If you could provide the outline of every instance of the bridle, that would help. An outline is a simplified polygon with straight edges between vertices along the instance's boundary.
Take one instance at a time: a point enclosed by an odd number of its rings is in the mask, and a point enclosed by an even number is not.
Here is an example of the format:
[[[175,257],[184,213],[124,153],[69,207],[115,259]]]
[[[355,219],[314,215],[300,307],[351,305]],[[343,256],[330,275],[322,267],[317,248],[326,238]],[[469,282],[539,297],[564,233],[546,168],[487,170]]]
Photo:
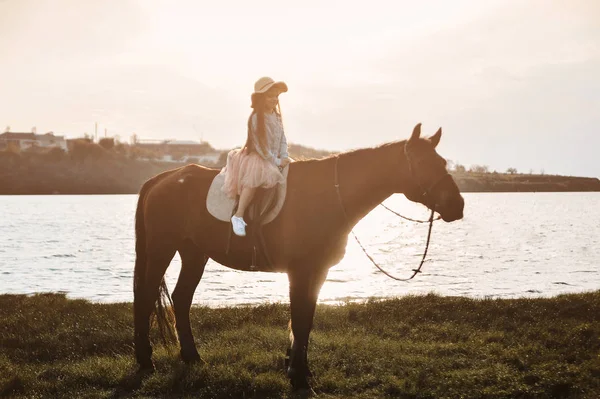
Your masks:
[[[431,210],[431,215],[427,221],[417,220],[406,217],[394,211],[382,204],[379,205],[400,217],[407,220],[419,223],[429,223],[428,231],[425,249],[420,264],[416,269],[412,269],[413,273],[409,278],[399,278],[392,275],[385,271],[368,253],[352,229],[351,232],[362,250],[375,267],[387,276],[397,281],[408,281],[415,277],[420,272],[425,261],[430,241],[432,228],[434,220],[439,220],[441,217],[434,218],[436,204],[434,201]],[[409,170],[413,179],[414,179],[422,192],[422,197],[426,199],[431,198],[431,193],[439,184],[451,175],[447,172],[440,177],[426,188],[420,182],[413,166],[412,161],[407,144],[404,145],[404,153],[407,160]],[[346,224],[350,225],[349,219],[340,190],[338,167],[340,156],[339,154],[335,158],[334,171],[334,185],[340,206],[342,210]]]
[[[413,165],[413,160],[409,150],[411,144],[407,143],[404,146],[404,153],[408,164],[408,168],[412,178],[416,182],[422,193],[421,196],[426,200],[431,197],[431,192],[443,181],[451,176],[447,171],[426,188],[422,185],[420,180],[417,175],[416,169]],[[434,202],[434,209],[436,204]]]

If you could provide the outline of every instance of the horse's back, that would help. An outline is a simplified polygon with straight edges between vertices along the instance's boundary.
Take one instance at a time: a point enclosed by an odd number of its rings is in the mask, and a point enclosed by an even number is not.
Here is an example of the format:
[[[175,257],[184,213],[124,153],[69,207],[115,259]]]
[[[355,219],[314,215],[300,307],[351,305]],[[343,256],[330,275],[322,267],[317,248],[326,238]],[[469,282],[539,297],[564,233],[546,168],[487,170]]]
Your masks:
[[[219,170],[205,167],[200,165],[192,164],[168,170],[156,175],[145,182],[140,191],[140,195],[153,196],[168,193],[174,194],[182,189],[201,189],[204,183],[210,183],[219,172]]]
[[[155,231],[176,232],[180,233],[190,217],[190,213],[203,213],[205,207],[200,206],[204,201],[210,184],[220,170],[208,168],[199,165],[191,164],[185,166],[169,170],[155,176],[144,183],[140,192],[140,201],[145,202],[143,207],[146,224],[151,229],[154,225]]]

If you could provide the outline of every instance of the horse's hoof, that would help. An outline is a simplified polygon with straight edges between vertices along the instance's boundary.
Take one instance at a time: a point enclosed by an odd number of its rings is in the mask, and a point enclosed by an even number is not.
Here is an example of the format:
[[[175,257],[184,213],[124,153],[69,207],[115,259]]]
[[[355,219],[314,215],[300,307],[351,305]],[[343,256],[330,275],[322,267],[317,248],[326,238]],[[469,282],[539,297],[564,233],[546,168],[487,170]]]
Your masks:
[[[290,384],[291,382],[293,392],[296,392],[304,390],[311,390],[311,388],[307,378],[305,377],[301,377],[295,376],[290,378]]]
[[[300,399],[307,398],[312,398],[317,397],[317,395],[313,389],[309,387],[307,388],[297,389],[293,389],[291,397],[294,398]]]
[[[292,380],[298,379],[301,374],[298,372],[296,368],[288,367],[287,366],[286,373],[287,377],[291,380],[294,381]],[[307,378],[313,378],[313,373],[309,370],[311,369],[306,368],[304,372],[304,376]]]
[[[184,363],[187,365],[198,365],[196,364],[204,365],[208,363],[198,355],[198,356],[193,357],[183,358]]]
[[[198,353],[198,352],[189,353],[185,353],[181,352],[181,357],[184,363],[191,365],[192,364],[199,364],[197,363],[205,364],[206,362],[202,359]]]
[[[156,370],[154,363],[150,362],[149,364],[140,364],[138,370],[136,374],[139,375],[146,375],[154,373]]]

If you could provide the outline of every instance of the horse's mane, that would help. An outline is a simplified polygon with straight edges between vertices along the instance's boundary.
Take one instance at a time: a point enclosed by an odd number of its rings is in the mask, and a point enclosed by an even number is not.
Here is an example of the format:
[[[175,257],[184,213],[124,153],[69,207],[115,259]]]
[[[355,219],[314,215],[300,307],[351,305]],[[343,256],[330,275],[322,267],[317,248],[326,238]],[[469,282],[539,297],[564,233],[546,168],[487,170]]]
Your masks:
[[[295,163],[309,164],[319,162],[326,161],[333,158],[344,155],[350,155],[367,151],[370,151],[397,145],[401,144],[406,142],[406,140],[399,140],[395,141],[389,142],[375,146],[371,147],[366,147],[348,150],[343,152],[336,152],[322,158],[302,158],[294,159]]]

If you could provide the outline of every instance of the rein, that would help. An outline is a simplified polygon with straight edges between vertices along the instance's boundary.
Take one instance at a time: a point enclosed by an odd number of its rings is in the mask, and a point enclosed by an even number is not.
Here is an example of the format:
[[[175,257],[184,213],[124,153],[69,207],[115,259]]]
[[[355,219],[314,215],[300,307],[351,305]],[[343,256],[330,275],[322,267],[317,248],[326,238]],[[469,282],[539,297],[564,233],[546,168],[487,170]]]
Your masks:
[[[362,250],[367,257],[375,267],[387,276],[397,281],[408,281],[414,278],[417,274],[421,272],[421,269],[425,261],[430,242],[433,223],[434,220],[438,220],[442,217],[434,218],[435,209],[431,209],[431,213],[429,220],[425,221],[412,219],[401,215],[382,204],[379,205],[396,215],[407,220],[419,223],[429,223],[426,245],[423,255],[418,268],[412,269],[413,273],[409,278],[401,278],[394,276],[387,272],[370,256],[353,230],[351,229],[352,234]],[[340,156],[336,156],[334,171],[334,185],[343,214],[347,225],[349,225],[349,219],[341,194],[339,182],[338,164]]]

